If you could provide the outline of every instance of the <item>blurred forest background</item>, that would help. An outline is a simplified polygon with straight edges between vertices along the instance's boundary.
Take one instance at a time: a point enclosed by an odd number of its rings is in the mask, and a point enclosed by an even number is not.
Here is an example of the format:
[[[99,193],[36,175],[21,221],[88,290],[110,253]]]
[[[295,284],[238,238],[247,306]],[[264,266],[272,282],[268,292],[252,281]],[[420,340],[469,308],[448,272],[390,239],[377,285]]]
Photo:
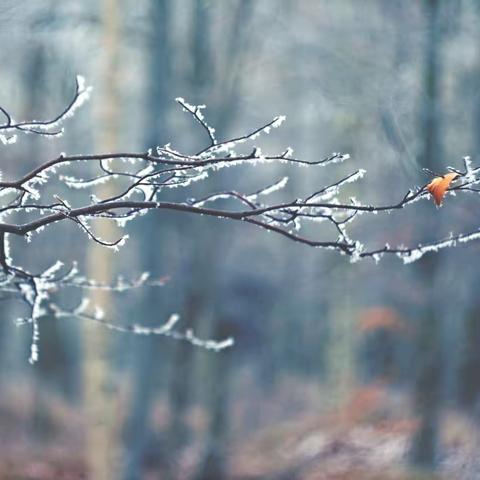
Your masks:
[[[175,213],[152,213],[128,225],[131,239],[118,254],[102,250],[71,225],[54,226],[35,238],[30,247],[19,241],[13,244],[14,254],[35,271],[54,259],[78,259],[83,270],[98,281],[150,271],[154,277],[169,277],[165,286],[118,294],[91,294],[117,324],[159,325],[173,312],[180,313],[184,328],[194,326],[198,336],[217,338],[235,336],[235,347],[215,354],[170,339],[118,334],[77,320],[42,319],[39,364],[27,364],[31,329],[13,324],[22,307],[2,299],[0,314],[0,479],[246,479],[297,480],[344,479],[403,480],[413,478],[480,479],[480,317],[478,244],[447,250],[406,266],[396,258],[354,263],[336,253],[308,248],[245,225]],[[365,202],[388,204],[400,200],[409,188],[429,182],[421,167],[442,173],[447,165],[461,167],[461,156],[471,155],[476,165],[480,158],[480,2],[476,0],[98,0],[0,0],[1,49],[0,104],[20,118],[49,118],[63,108],[73,92],[75,75],[81,73],[94,88],[91,102],[67,123],[64,138],[51,141],[33,136],[2,150],[2,178],[15,177],[61,152],[140,151],[170,142],[180,151],[197,151],[206,138],[174,102],[176,96],[207,105],[206,116],[222,138],[248,132],[279,114],[286,114],[288,122],[262,142],[262,150],[277,153],[291,145],[299,158],[317,159],[338,151],[351,153],[353,167],[367,169],[367,178],[349,187],[350,193]],[[478,223],[478,209],[464,198],[450,198],[440,210],[426,200],[393,215],[365,220],[355,228],[358,237],[377,245],[410,243]],[[233,188],[251,191],[284,174],[280,165],[228,169],[195,190]],[[344,164],[319,171],[296,168],[286,189],[276,195],[294,198],[347,172]],[[73,293],[57,301],[72,305],[78,300]]]

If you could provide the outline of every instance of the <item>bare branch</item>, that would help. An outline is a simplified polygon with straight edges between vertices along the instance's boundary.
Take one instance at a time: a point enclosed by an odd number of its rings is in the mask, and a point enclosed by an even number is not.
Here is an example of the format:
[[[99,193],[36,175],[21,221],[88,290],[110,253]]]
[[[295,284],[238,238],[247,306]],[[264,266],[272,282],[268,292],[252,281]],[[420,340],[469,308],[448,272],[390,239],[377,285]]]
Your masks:
[[[206,181],[224,168],[276,163],[292,167],[323,168],[349,159],[349,155],[336,153],[311,161],[295,158],[290,148],[279,154],[265,155],[252,142],[282,124],[286,117],[279,116],[246,134],[220,141],[215,136],[215,129],[208,124],[203,114],[204,105],[195,106],[178,97],[177,102],[208,135],[208,145],[194,155],[178,152],[169,145],[153,146],[148,152],[122,152],[68,155],[64,153],[41,164],[19,178],[0,181],[0,291],[15,294],[28,306],[29,314],[19,322],[32,325],[31,362],[38,357],[39,320],[49,311],[60,317],[69,316],[98,323],[114,330],[142,334],[160,334],[217,351],[231,344],[229,339],[217,342],[198,339],[193,333],[174,330],[171,322],[154,329],[146,329],[137,325],[124,327],[104,321],[99,312],[87,313],[83,304],[74,310],[64,310],[51,300],[51,292],[66,288],[93,288],[123,291],[144,286],[161,286],[163,281],[150,281],[145,273],[132,282],[121,279],[111,285],[99,283],[80,275],[76,266],[65,271],[60,261],[41,273],[32,273],[20,268],[9,252],[9,236],[29,236],[59,222],[70,221],[78,225],[92,241],[105,247],[118,249],[129,235],[113,240],[99,238],[90,225],[91,220],[113,221],[123,228],[127,222],[150,210],[161,211],[166,210],[242,222],[312,247],[334,250],[354,261],[369,257],[377,261],[387,254],[397,255],[406,263],[417,260],[425,254],[480,238],[480,230],[455,234],[420,245],[371,248],[350,237],[349,227],[359,216],[394,212],[408,207],[429,196],[427,184],[409,189],[397,203],[383,205],[372,205],[360,203],[344,194],[344,187],[361,179],[367,173],[359,168],[303,197],[268,203],[272,195],[277,195],[287,183],[287,177],[257,188],[251,194],[224,189],[196,199],[186,194],[184,200],[174,202],[165,200],[164,193],[173,188],[188,188],[195,182]],[[0,112],[6,120],[0,126],[0,139],[8,145],[17,133],[30,133],[43,136],[58,136],[63,130],[63,124],[89,96],[91,88],[85,86],[82,76],[78,78],[74,96],[66,108],[51,120],[16,122],[7,110],[0,106]],[[480,192],[480,167],[473,167],[469,157],[464,157],[462,169],[448,168],[459,175],[449,190],[470,195]],[[105,198],[95,198],[93,187],[106,182],[113,182],[112,194]],[[53,204],[44,200],[46,185],[55,191]],[[252,143],[249,154],[237,154],[235,149]],[[84,162],[90,164],[88,178],[83,178],[81,166]],[[299,233],[306,221],[314,226],[308,233]],[[70,190],[84,190],[86,195],[69,195]],[[24,223],[18,223],[18,213],[26,214]],[[314,225],[325,221],[330,228]]]

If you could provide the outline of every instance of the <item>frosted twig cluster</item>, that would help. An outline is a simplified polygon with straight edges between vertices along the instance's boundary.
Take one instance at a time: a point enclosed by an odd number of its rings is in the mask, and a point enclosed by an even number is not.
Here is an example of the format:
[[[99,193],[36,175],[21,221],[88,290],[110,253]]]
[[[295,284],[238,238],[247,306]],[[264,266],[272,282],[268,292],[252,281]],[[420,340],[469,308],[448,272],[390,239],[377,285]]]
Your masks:
[[[102,313],[93,307],[93,313],[89,312],[86,302],[69,311],[53,304],[50,293],[63,287],[104,288],[120,291],[163,282],[149,280],[147,273],[133,281],[120,280],[111,285],[103,285],[81,276],[76,266],[66,269],[60,261],[43,272],[33,273],[21,268],[9,252],[9,238],[14,235],[27,238],[58,222],[73,221],[93,242],[116,250],[126,242],[128,235],[112,240],[100,238],[91,226],[91,220],[114,221],[122,228],[130,221],[150,211],[172,210],[176,212],[208,216],[246,223],[313,247],[335,250],[355,261],[368,257],[378,260],[385,254],[394,254],[409,262],[420,259],[425,253],[480,238],[480,230],[468,233],[454,234],[445,239],[435,239],[422,245],[392,247],[388,244],[379,249],[369,249],[357,240],[350,238],[349,226],[359,215],[393,211],[405,208],[429,195],[426,185],[409,190],[398,203],[378,206],[360,203],[354,198],[345,198],[343,187],[361,179],[366,171],[358,169],[302,198],[296,198],[276,203],[268,202],[269,195],[284,188],[289,179],[285,176],[252,192],[216,191],[200,198],[191,198],[193,183],[208,179],[224,168],[269,163],[281,163],[292,167],[301,166],[321,168],[349,160],[349,154],[334,153],[323,158],[309,161],[296,158],[290,148],[278,154],[266,155],[253,144],[257,138],[280,126],[286,117],[280,116],[246,134],[226,140],[218,139],[203,114],[204,106],[191,105],[181,98],[176,98],[178,103],[205,133],[208,140],[207,145],[194,154],[181,153],[170,145],[156,146],[145,152],[111,152],[87,155],[63,153],[33,169],[19,178],[0,181],[0,289],[6,293],[19,296],[29,307],[29,315],[20,322],[32,324],[33,336],[31,361],[36,361],[40,318],[48,313],[59,317],[70,316],[99,323],[115,330],[144,334],[166,335],[214,350],[225,348],[232,343],[231,339],[216,341],[199,339],[190,331],[183,333],[176,330],[177,317],[173,316],[161,327],[146,329],[138,325],[122,327],[104,320]],[[82,77],[78,77],[75,95],[65,110],[50,121],[15,121],[10,113],[0,107],[5,120],[0,126],[0,139],[6,145],[12,143],[22,134],[57,136],[63,132],[63,124],[89,96],[90,92]],[[478,192],[480,167],[474,168],[467,156],[462,170],[451,169],[459,175],[451,191]],[[109,182],[111,195],[100,199],[95,194],[95,186]],[[181,200],[169,200],[168,190],[186,188],[188,194]],[[302,225],[313,222],[316,233],[310,235],[302,233]],[[15,223],[19,213],[26,219],[23,223]],[[249,153],[236,153],[246,147]],[[334,228],[325,228],[319,222]]]

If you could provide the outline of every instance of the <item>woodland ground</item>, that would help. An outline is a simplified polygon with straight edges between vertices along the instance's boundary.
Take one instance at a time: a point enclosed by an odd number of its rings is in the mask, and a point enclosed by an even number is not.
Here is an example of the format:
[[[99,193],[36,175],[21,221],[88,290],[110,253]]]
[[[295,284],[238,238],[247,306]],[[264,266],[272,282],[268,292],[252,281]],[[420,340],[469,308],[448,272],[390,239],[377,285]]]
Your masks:
[[[293,378],[286,378],[270,393],[257,392],[255,404],[240,396],[233,404],[231,441],[227,450],[228,480],[411,480],[421,478],[472,480],[471,459],[475,455],[476,433],[471,423],[455,411],[445,411],[445,420],[442,430],[443,455],[437,477],[423,477],[408,471],[405,466],[410,436],[416,427],[416,420],[410,413],[406,397],[381,384],[372,384],[354,389],[341,407],[334,409],[324,405],[325,389]],[[71,480],[87,478],[82,452],[82,416],[78,410],[51,396],[41,400],[27,387],[18,385],[15,391],[5,392],[0,403],[0,480]],[[186,423],[191,431],[191,443],[175,456],[178,480],[189,480],[201,454],[202,445],[199,440],[206,425],[206,415],[200,406],[190,408]],[[145,460],[146,468],[145,480],[161,479],[165,459],[158,452],[165,440],[161,435],[168,423],[168,409],[164,400],[159,396],[152,417],[153,434],[148,456]],[[35,441],[35,428],[50,431],[49,437]],[[123,411],[127,410],[127,402],[123,402]]]

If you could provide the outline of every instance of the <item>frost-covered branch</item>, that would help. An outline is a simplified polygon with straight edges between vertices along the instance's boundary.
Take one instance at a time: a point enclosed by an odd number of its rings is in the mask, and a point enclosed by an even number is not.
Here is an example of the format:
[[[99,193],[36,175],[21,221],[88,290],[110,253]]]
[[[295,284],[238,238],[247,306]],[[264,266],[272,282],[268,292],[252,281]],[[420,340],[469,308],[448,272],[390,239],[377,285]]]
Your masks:
[[[85,79],[81,76],[77,76],[75,93],[69,104],[57,115],[51,119],[45,121],[39,120],[19,121],[15,121],[10,113],[2,107],[0,107],[0,112],[4,117],[4,123],[0,125],[0,141],[4,144],[8,144],[15,143],[18,134],[27,133],[38,134],[44,136],[60,136],[63,132],[63,122],[68,118],[73,116],[78,108],[80,108],[83,104],[89,98],[92,88],[85,85]]]
[[[34,273],[23,270],[9,252],[9,240],[12,235],[27,238],[58,222],[69,221],[75,223],[89,239],[107,248],[119,249],[127,239],[128,234],[116,239],[102,239],[95,232],[91,220],[113,221],[120,227],[150,211],[161,212],[166,210],[245,223],[309,246],[337,251],[354,261],[370,257],[377,261],[386,254],[396,255],[407,263],[419,259],[426,253],[480,238],[480,230],[455,234],[419,245],[370,248],[351,236],[350,226],[359,216],[392,212],[406,208],[430,195],[428,184],[411,189],[396,202],[388,205],[372,205],[359,202],[345,192],[345,187],[360,180],[367,173],[362,169],[355,169],[302,198],[288,198],[278,202],[268,201],[287,185],[288,177],[284,176],[246,193],[233,190],[214,191],[199,198],[192,197],[195,183],[206,181],[225,168],[277,163],[289,167],[322,168],[350,160],[348,154],[335,153],[319,159],[307,160],[296,158],[290,148],[278,154],[263,154],[255,141],[283,123],[285,117],[279,116],[245,134],[229,139],[217,139],[214,128],[209,125],[203,113],[205,107],[192,105],[178,97],[177,102],[206,134],[209,144],[193,155],[177,151],[170,145],[154,146],[146,152],[111,152],[87,155],[62,153],[58,156],[41,164],[20,177],[0,180],[0,289],[10,294],[15,293],[28,305],[29,315],[20,322],[32,324],[33,336],[31,360],[36,360],[40,318],[49,313],[61,317],[70,316],[99,323],[115,330],[144,334],[164,335],[216,350],[229,346],[230,340],[217,342],[200,340],[191,332],[175,331],[176,322],[170,321],[158,328],[148,329],[138,326],[120,326],[104,321],[100,311],[87,312],[84,301],[78,308],[67,311],[52,302],[51,292],[67,287],[108,289],[119,291],[150,285],[159,286],[162,281],[150,281],[146,274],[133,281],[119,280],[111,285],[101,284],[81,276],[76,266],[66,270],[59,261],[43,272]],[[62,134],[63,124],[89,96],[91,88],[86,87],[82,77],[78,77],[74,98],[59,115],[48,121],[15,121],[7,110],[0,108],[5,121],[0,126],[0,139],[8,146],[19,133],[54,136]],[[461,169],[450,169],[456,178],[449,190],[466,194],[479,193],[480,167],[473,167],[467,156]],[[110,182],[109,196],[102,198],[95,197],[94,187]],[[172,189],[187,189],[183,200],[172,201],[167,194]],[[18,222],[20,212],[24,221]]]

